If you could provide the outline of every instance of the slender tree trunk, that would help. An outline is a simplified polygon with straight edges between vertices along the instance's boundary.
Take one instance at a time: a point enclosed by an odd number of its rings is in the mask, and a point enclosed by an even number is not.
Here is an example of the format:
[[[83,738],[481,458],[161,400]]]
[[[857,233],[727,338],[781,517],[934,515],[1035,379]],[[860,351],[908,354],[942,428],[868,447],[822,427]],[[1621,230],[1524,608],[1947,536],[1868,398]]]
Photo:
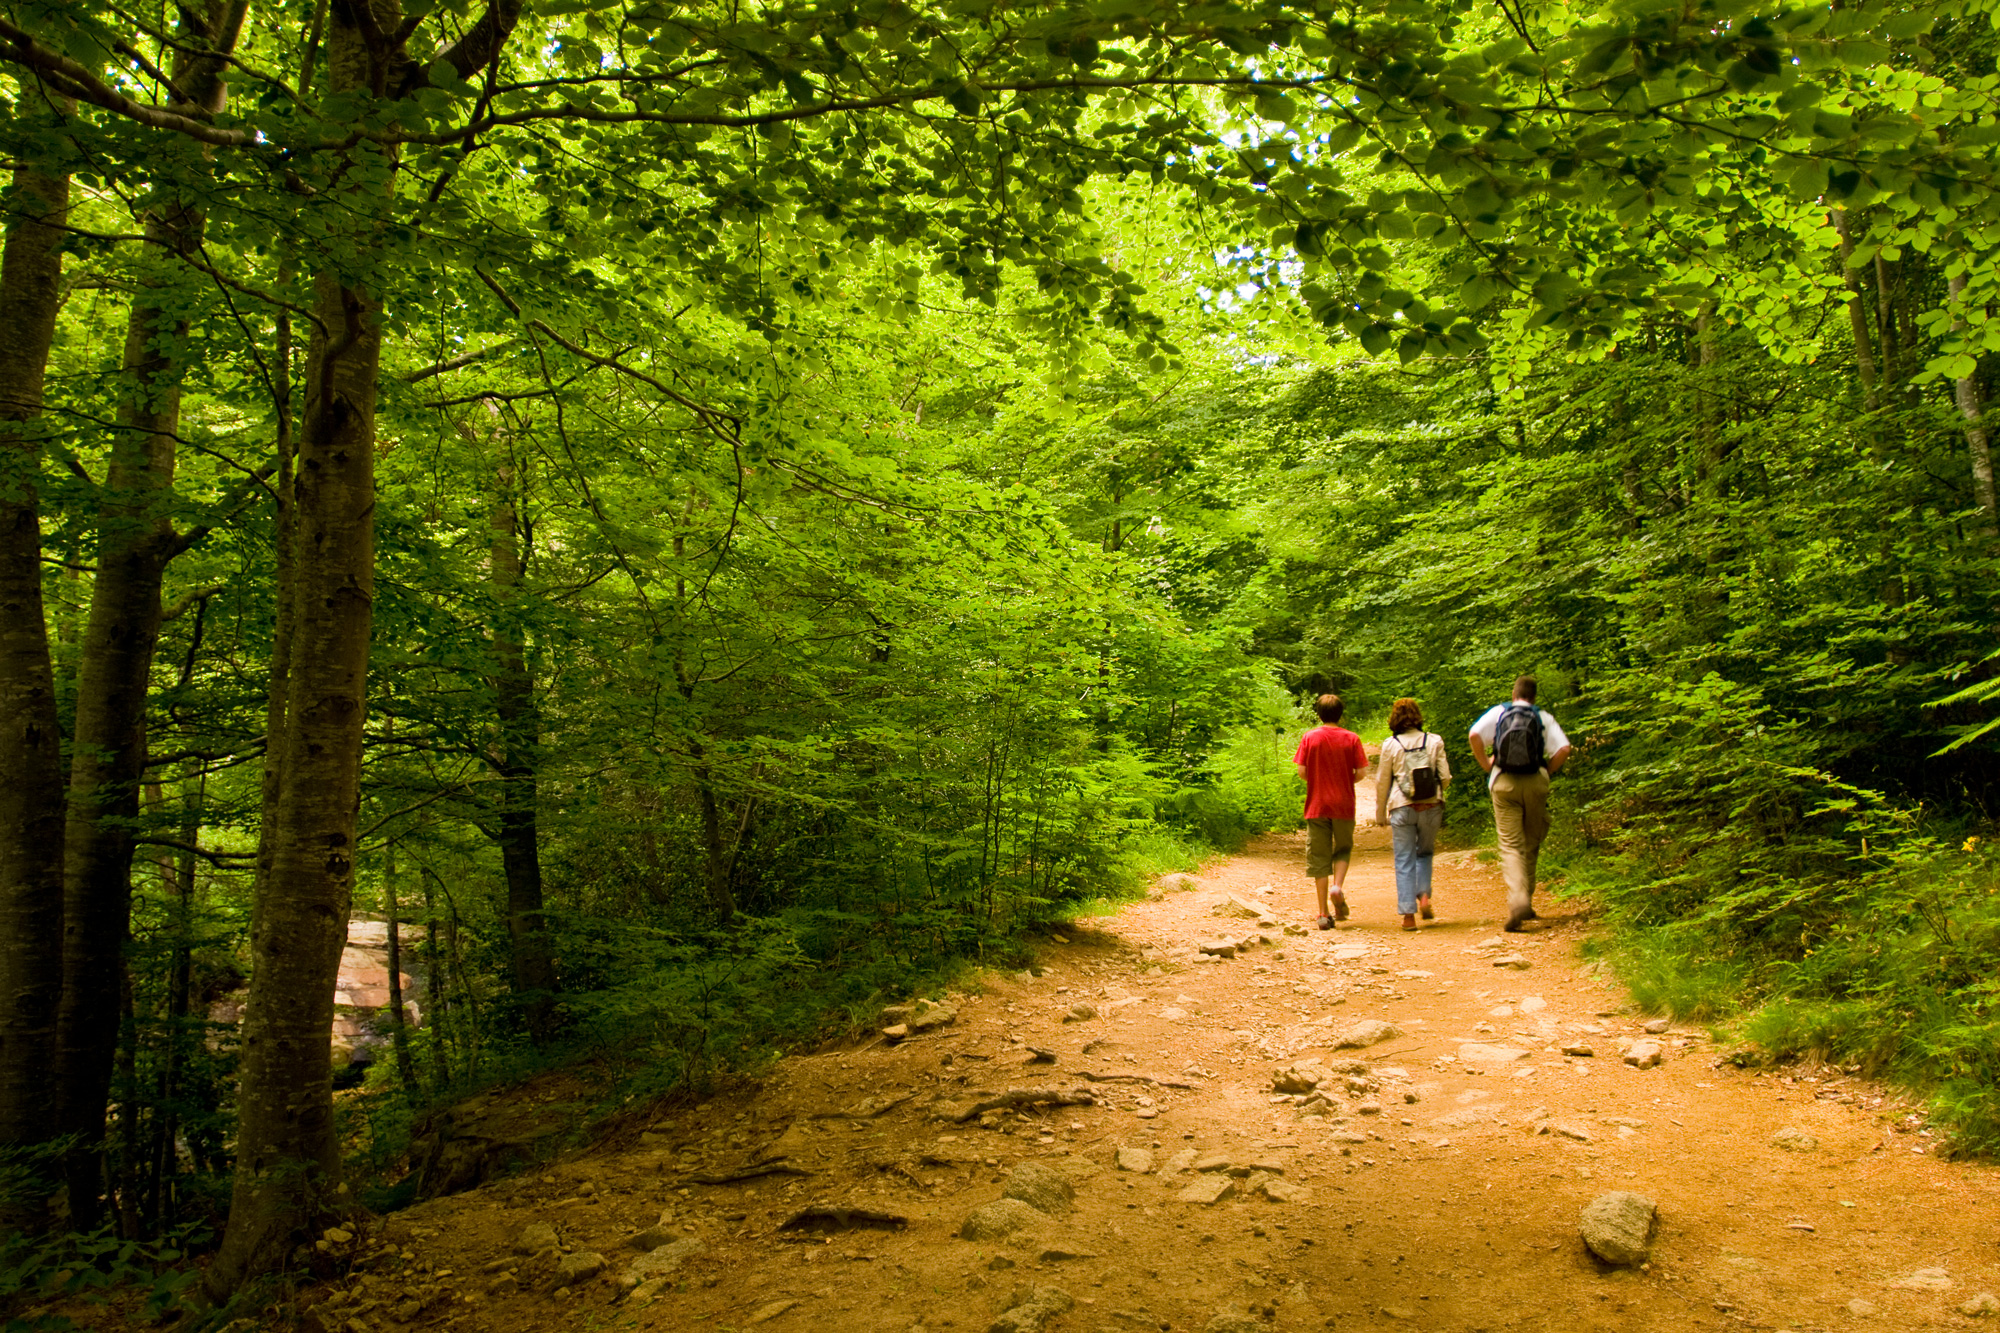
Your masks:
[[[1865,410],[1872,414],[1880,407],[1878,374],[1867,313],[1857,271],[1851,264],[1853,246],[1845,209],[1834,209],[1833,216],[1839,238],[1843,280],[1849,293],[1847,305],[1851,334],[1854,342],[1857,371],[1863,387]]]
[[[499,838],[507,887],[512,988],[523,1002],[530,1033],[538,1043],[551,1036],[557,983],[545,916],[539,849],[538,806],[539,714],[518,608],[524,566],[514,468],[503,458],[496,470],[490,521],[490,574],[498,612],[492,636],[496,712],[500,730],[495,765],[500,777]],[[495,431],[496,446],[504,449],[503,433]]]
[[[60,300],[62,226],[68,215],[70,184],[67,174],[22,163],[14,172],[0,272],[0,1147],[47,1140],[57,1130],[48,1093],[61,988],[62,822],[61,737],[42,592],[41,525],[36,479],[41,449],[39,426],[47,364]],[[34,96],[24,90],[16,115],[29,116]],[[53,109],[58,121],[71,111],[66,103]]]
[[[166,1049],[157,1082],[151,1151],[151,1192],[147,1210],[149,1223],[157,1233],[170,1225],[173,1215],[174,1178],[177,1174],[178,1101],[190,1034],[188,1030],[191,999],[193,909],[197,861],[192,849],[197,846],[203,823],[206,778],[192,771],[182,774],[182,818],[179,835],[184,846],[173,863],[174,914],[165,1029]]]
[[[75,729],[64,842],[63,992],[58,1029],[58,1103],[63,1131],[78,1138],[67,1162],[72,1225],[84,1231],[95,1226],[103,1177],[100,1145],[118,1028],[116,980],[129,927],[133,841],[146,753],[146,715],[152,662],[160,631],[162,586],[175,541],[170,515],[189,319],[172,286],[186,274],[173,259],[155,263],[155,256],[192,257],[203,241],[206,215],[186,199],[164,197],[146,219],[147,248],[140,261],[156,275],[131,304],[123,360],[126,389],[99,512],[97,563],[75,702]],[[173,107],[215,114],[226,102],[225,57],[236,45],[249,0],[211,0],[203,6],[183,6],[178,34],[190,49],[207,48],[204,54],[175,61],[173,82],[187,96]]]
[[[447,981],[442,979],[438,920],[428,867],[420,877],[424,886],[425,924],[424,963],[431,1041],[433,1090],[441,1100],[452,1082],[449,1060],[449,1031],[450,1009]]]
[[[1983,512],[1983,532],[1990,537],[2000,531],[2000,503],[1997,499],[1994,466],[1989,432],[1984,421],[1984,408],[1974,368],[1974,373],[1954,380],[1954,399],[1964,420],[1975,502]],[[1961,297],[1966,286],[1966,278],[1962,275],[1948,279],[1950,296],[1955,300]],[[1954,319],[1954,329],[1964,328],[1963,318]]]
[[[384,902],[387,921],[387,959],[390,1017],[392,1044],[398,1075],[405,1097],[415,1097],[420,1091],[412,1062],[401,979],[400,913],[398,899],[398,870],[395,841],[391,840],[386,844],[383,865]]]

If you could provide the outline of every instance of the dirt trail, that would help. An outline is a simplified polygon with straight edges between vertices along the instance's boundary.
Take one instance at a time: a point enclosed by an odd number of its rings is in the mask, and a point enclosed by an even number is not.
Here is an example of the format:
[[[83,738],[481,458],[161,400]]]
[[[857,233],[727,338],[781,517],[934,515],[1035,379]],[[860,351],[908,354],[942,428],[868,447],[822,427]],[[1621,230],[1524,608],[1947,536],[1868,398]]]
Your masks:
[[[1354,917],[1336,933],[1278,934],[1227,962],[1189,963],[1192,945],[1257,923],[1218,916],[1232,892],[1309,927],[1313,911],[1301,836],[1272,836],[1207,871],[1199,887],[1140,904],[1049,945],[1043,975],[996,977],[981,995],[956,997],[957,1021],[925,1035],[785,1060],[762,1084],[528,1176],[398,1213],[382,1229],[400,1251],[319,1312],[326,1329],[394,1327],[398,1299],[424,1305],[413,1324],[490,1333],[551,1329],[986,1330],[1024,1284],[1057,1286],[1076,1300],[1050,1330],[1205,1329],[1220,1311],[1282,1329],[1595,1330],[1772,1327],[1887,1330],[1970,1323],[1958,1307],[2000,1284],[2000,1184],[1991,1168],[1939,1162],[1891,1099],[1832,1070],[1737,1071],[1696,1030],[1668,1030],[1659,1068],[1621,1064],[1619,1040],[1645,1036],[1617,990],[1578,961],[1583,924],[1552,907],[1538,932],[1500,939],[1500,876],[1469,852],[1440,855],[1436,922],[1411,935],[1397,930],[1387,831],[1363,826],[1348,890]],[[959,1240],[968,1212],[1000,1196],[1007,1170],[1025,1159],[1047,1161],[1076,1185],[1074,1212],[1007,1243]],[[1658,1201],[1662,1222],[1648,1271],[1606,1268],[1577,1239],[1580,1206],[1611,1189],[1633,1189]],[[1337,1095],[1345,1115],[1311,1117],[1272,1091],[1273,1072],[1298,1062],[1364,1059],[1380,1092]],[[1183,1150],[1281,1170],[1293,1201],[1236,1195],[1210,1206],[1179,1197],[1202,1173],[1170,1169]],[[678,1240],[684,1255],[646,1304],[629,1300],[612,1279],[638,1256],[632,1233],[660,1225],[642,1244]],[[1100,1104],[949,1119],[982,1096],[1023,1087],[1090,1090]],[[905,1229],[796,1233],[778,1227],[811,1203],[907,1217]],[[556,1254],[516,1255],[524,1227],[552,1223],[574,1270],[603,1254],[606,1273],[557,1292]],[[1405,1035],[1360,1051],[1330,1052],[1332,1036],[1367,1018],[1392,1021]],[[773,1160],[808,1173],[704,1185],[689,1178]],[[1150,1174],[1115,1169],[1118,1147],[1150,1149]],[[1772,1144],[1789,1127],[1818,1140],[1803,1152]],[[1084,1073],[1139,1075],[1159,1082],[1090,1082]],[[1494,967],[1494,955],[1519,952],[1526,970]],[[1063,1021],[1080,1001],[1098,1016]]]

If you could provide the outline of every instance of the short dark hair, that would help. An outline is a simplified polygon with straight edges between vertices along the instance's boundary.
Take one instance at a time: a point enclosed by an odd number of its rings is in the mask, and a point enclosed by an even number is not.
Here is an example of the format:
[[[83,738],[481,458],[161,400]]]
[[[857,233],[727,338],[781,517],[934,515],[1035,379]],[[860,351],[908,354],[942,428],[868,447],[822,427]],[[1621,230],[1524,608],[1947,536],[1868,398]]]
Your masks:
[[[1399,734],[1406,730],[1423,728],[1423,716],[1420,707],[1413,698],[1403,697],[1394,701],[1391,708],[1389,728],[1392,734]]]
[[[1318,696],[1313,705],[1315,712],[1323,723],[1332,724],[1340,721],[1344,713],[1344,703],[1337,694],[1327,693]]]
[[[1537,682],[1535,678],[1527,675],[1523,675],[1516,678],[1513,687],[1513,696],[1518,699],[1529,702],[1534,702],[1537,697]]]

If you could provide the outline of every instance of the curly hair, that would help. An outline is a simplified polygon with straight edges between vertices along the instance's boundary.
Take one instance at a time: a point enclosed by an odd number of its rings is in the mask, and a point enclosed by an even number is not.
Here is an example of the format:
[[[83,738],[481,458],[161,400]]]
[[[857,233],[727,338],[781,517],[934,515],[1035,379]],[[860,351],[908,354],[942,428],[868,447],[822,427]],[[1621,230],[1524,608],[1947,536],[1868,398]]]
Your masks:
[[[1389,727],[1391,734],[1399,734],[1408,730],[1420,730],[1423,726],[1423,717],[1420,707],[1413,698],[1404,697],[1394,701],[1391,708]]]

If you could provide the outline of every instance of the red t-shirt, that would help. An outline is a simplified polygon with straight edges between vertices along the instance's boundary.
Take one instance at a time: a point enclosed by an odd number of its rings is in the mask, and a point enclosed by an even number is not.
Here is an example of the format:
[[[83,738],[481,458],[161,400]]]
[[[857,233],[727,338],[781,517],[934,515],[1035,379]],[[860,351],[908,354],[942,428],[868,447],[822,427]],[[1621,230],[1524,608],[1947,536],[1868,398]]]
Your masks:
[[[1354,820],[1356,815],[1354,771],[1367,765],[1365,749],[1359,735],[1328,723],[1309,731],[1302,737],[1293,760],[1304,767],[1307,789],[1304,819]]]

